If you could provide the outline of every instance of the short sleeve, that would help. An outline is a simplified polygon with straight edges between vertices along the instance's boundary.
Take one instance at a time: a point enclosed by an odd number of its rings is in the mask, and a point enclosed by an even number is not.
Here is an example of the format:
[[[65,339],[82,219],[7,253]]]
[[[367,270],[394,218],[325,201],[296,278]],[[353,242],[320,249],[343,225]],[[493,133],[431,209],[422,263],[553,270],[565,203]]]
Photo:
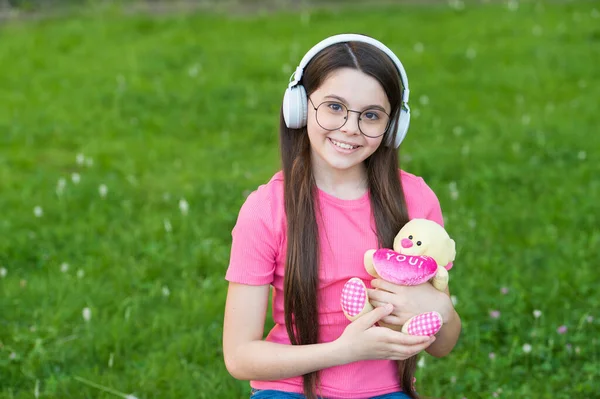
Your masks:
[[[425,218],[434,221],[444,227],[444,221],[443,217],[440,203],[435,193],[425,182],[421,177],[419,180],[421,184],[422,198],[422,204],[424,204],[425,208],[424,210]]]
[[[273,217],[271,206],[272,200],[266,195],[268,191],[259,189],[248,196],[239,213],[237,221],[232,231],[232,242],[230,260],[225,279],[231,282],[252,285],[264,285],[272,283],[276,262],[278,243],[274,232]]]
[[[423,179],[420,179],[421,184],[422,188],[423,202],[426,206],[425,212],[425,218],[433,221],[439,224],[444,228],[444,221],[443,217],[440,203],[434,191],[427,185]],[[450,262],[446,267],[447,270],[450,270],[453,266],[453,262]]]

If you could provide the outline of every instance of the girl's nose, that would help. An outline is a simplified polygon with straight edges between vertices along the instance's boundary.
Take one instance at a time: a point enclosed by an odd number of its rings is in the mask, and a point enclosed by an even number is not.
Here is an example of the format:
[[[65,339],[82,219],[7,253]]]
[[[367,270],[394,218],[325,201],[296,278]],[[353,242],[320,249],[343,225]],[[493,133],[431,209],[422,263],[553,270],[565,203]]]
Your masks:
[[[345,133],[350,134],[360,134],[360,129],[359,125],[360,119],[360,115],[353,116],[354,112],[348,112],[347,120],[340,130]]]
[[[410,240],[405,238],[401,240],[401,246],[404,248],[409,248],[413,246],[413,242]]]

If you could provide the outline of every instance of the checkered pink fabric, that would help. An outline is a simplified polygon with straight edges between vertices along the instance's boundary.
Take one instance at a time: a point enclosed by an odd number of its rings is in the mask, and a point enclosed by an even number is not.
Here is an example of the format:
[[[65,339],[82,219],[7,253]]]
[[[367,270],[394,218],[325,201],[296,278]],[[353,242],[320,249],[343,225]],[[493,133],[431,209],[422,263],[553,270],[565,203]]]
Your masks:
[[[367,297],[366,292],[366,288],[363,282],[358,278],[352,278],[343,286],[341,297],[341,305],[344,312],[350,316],[354,316],[360,313],[365,307]]]
[[[409,321],[409,324],[406,329],[406,332],[411,335],[424,336],[431,336],[436,334],[441,328],[442,324],[442,320],[441,315],[437,312],[429,312],[416,316]]]

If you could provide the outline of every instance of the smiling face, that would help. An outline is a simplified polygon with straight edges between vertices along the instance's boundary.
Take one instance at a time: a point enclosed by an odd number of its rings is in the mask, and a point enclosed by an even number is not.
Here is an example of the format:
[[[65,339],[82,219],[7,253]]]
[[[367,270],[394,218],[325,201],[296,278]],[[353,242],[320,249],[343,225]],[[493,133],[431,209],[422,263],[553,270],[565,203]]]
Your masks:
[[[341,68],[332,72],[324,81],[322,85],[309,95],[308,113],[307,129],[311,147],[313,166],[321,173],[335,175],[342,173],[362,172],[364,168],[363,161],[373,154],[381,144],[383,137],[371,138],[361,134],[358,124],[359,113],[349,112],[347,121],[343,126],[335,130],[327,130],[320,126],[317,121],[315,108],[324,102],[331,102],[328,109],[332,112],[338,112],[343,106],[348,109],[361,112],[367,110],[378,110],[383,111],[389,115],[391,111],[388,99],[380,83],[374,78],[356,69],[348,68]],[[373,113],[366,117],[375,117]],[[323,112],[319,108],[319,115]]]

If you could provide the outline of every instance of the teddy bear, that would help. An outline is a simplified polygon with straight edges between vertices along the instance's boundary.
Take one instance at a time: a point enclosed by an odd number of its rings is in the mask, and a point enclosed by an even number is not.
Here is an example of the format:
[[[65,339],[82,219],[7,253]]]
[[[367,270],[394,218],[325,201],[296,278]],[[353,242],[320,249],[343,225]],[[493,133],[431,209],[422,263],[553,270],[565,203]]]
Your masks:
[[[455,242],[441,225],[427,219],[416,218],[409,221],[399,232],[394,239],[393,250],[385,248],[376,250],[368,250],[364,255],[364,266],[369,275],[400,285],[418,285],[430,281],[435,288],[441,291],[446,289],[448,282],[448,271],[451,267],[456,255]],[[342,290],[341,301],[342,309],[346,317],[352,321],[374,309],[369,300],[366,286],[360,278],[355,277],[347,281]],[[441,315],[437,312],[428,312],[411,317],[402,327],[379,322],[378,324],[410,335],[433,336],[441,329],[443,322]]]

